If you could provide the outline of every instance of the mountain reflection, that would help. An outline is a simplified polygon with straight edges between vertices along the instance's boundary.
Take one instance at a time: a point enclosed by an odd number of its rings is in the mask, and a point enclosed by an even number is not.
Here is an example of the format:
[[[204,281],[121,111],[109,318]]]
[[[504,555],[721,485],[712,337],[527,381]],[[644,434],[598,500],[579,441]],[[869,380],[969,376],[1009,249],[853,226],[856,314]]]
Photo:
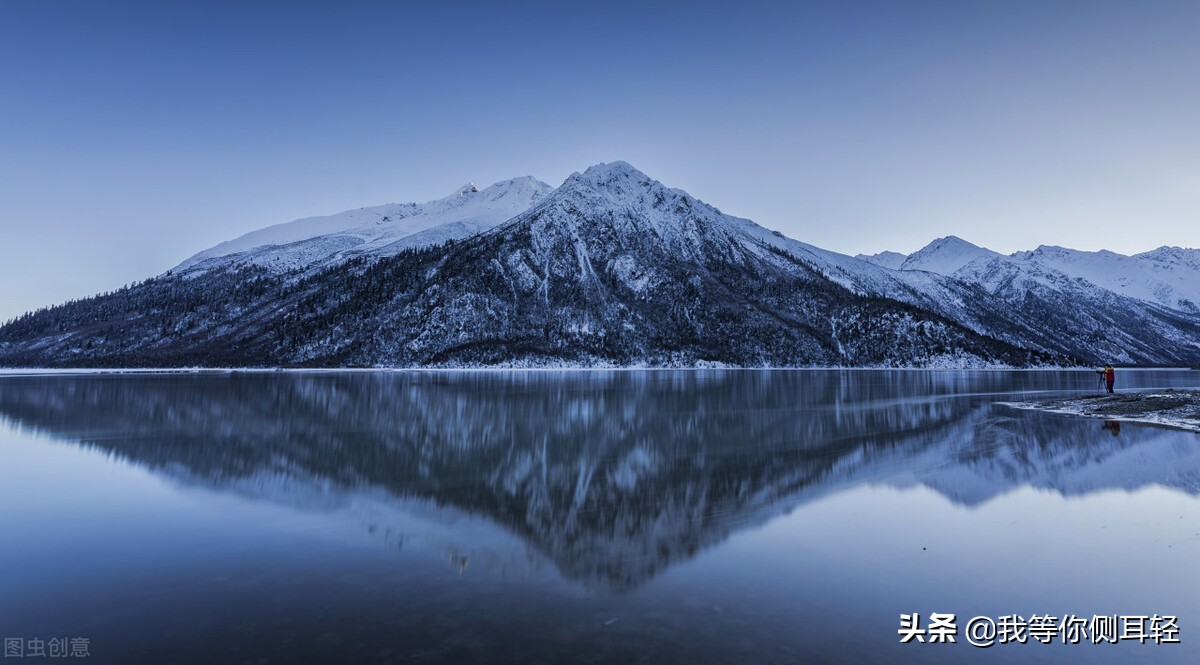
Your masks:
[[[1193,438],[1164,430],[1128,427],[1117,437],[1094,421],[1016,412],[992,404],[1005,390],[1070,388],[1069,380],[1055,373],[713,371],[668,372],[263,373],[4,377],[0,382],[0,414],[21,427],[105,451],[152,470],[222,490],[258,485],[256,495],[295,505],[294,487],[333,486],[346,493],[362,492],[425,500],[485,517],[515,533],[570,578],[590,587],[629,590],[743,527],[825,494],[866,482],[926,485],[963,505],[973,505],[1025,484],[1069,494],[1159,484],[1195,494],[1200,486],[1200,464]],[[279,478],[289,481],[287,494],[278,489]],[[1139,464],[1123,463],[1132,453]]]

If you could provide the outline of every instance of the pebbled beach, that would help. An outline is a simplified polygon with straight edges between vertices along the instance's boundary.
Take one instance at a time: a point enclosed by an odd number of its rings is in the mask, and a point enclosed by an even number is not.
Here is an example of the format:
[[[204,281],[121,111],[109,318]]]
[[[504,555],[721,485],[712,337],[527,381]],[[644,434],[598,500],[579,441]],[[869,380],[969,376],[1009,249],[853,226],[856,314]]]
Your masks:
[[[1050,399],[1003,403],[1016,408],[1040,410],[1050,412],[1094,417],[1112,420],[1149,423],[1179,428],[1200,433],[1200,390],[1165,389],[1157,391],[1131,392],[1098,395],[1092,394]]]

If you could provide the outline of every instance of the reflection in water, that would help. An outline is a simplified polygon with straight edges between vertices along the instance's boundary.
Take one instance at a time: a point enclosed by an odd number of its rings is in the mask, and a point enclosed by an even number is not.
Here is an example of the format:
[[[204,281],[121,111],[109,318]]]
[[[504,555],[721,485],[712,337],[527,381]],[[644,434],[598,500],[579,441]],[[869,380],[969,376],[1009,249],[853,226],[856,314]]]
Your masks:
[[[398,503],[415,498],[482,516],[514,532],[557,566],[564,576],[592,588],[629,590],[741,528],[833,491],[866,482],[929,486],[960,504],[975,505],[1024,484],[1068,494],[1158,484],[1196,494],[1200,485],[1200,455],[1177,433],[1145,427],[1120,429],[1118,424],[1017,412],[993,405],[1002,391],[1074,389],[1080,378],[1062,373],[881,372],[614,372],[357,373],[6,377],[0,380],[0,414],[24,428],[103,450],[165,475],[296,505],[321,502],[316,493],[387,495]],[[453,554],[455,568],[466,572],[469,557]]]

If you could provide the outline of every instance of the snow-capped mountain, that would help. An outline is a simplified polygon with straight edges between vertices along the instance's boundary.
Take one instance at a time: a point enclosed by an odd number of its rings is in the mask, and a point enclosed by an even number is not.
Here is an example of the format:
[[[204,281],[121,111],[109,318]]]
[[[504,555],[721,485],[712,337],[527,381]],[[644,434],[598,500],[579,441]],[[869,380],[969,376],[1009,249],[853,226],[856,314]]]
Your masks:
[[[894,270],[898,270],[903,263],[907,258],[907,256],[897,252],[885,251],[873,255],[857,254],[855,258],[863,261]]]
[[[468,237],[497,225],[528,209],[552,190],[551,186],[531,177],[521,177],[500,182],[481,190],[473,184],[464,185],[448,196],[426,203],[389,204],[353,210],[327,216],[306,218],[257,230],[197,253],[172,270],[179,273],[232,264],[262,266],[277,272],[317,267],[360,256],[389,256],[404,250],[423,247]]]
[[[948,236],[934,241],[922,249],[905,258],[899,270],[921,270],[946,275],[952,275],[966,265],[978,260],[998,257],[998,253],[974,245],[955,236]]]
[[[974,245],[953,235],[934,241],[919,251],[907,256],[894,252],[885,252],[874,256],[887,258],[861,257],[876,263],[893,265],[899,261],[898,270],[919,270],[950,276],[970,282],[995,281],[994,274],[988,267],[993,259],[1006,259],[1002,264],[1029,275],[1059,275],[1080,280],[1118,295],[1164,306],[1171,309],[1193,314],[1200,312],[1200,250],[1174,247],[1164,247],[1131,256],[1126,256],[1105,250],[1090,252],[1044,245],[1030,251],[1021,251],[1008,256]]]
[[[1101,362],[1168,364],[1189,363],[1200,354],[1200,327],[1195,317],[1154,307],[1035,264],[1027,265],[953,236],[936,240],[921,251],[905,258],[899,270],[887,269],[875,261],[864,261],[795,241],[742,219],[734,223],[757,243],[771,247],[776,252],[798,259],[825,277],[858,294],[886,297],[934,312],[981,334],[1034,351]]]
[[[487,363],[502,362],[516,351],[530,359],[567,358],[586,364],[687,364],[711,362],[741,365],[866,364],[922,363],[989,364],[1014,353],[1015,347],[976,334],[936,314],[912,308],[854,286],[847,273],[862,262],[786,239],[745,219],[729,216],[677,189],[668,188],[624,162],[597,165],[574,175],[540,204],[511,221],[466,242],[437,266],[436,290],[420,293],[416,302],[383,314],[387,329],[416,329],[422,331],[400,348],[384,344],[365,351],[365,356],[403,365],[416,357]],[[416,311],[429,313],[419,320],[410,317]]]
[[[1056,270],[1069,276],[1082,279],[1121,295],[1163,305],[1172,309],[1200,314],[1200,250],[1174,247],[1164,247],[1131,256],[1126,256],[1108,251],[1088,252],[1052,246],[1041,246],[1032,251],[1014,253],[1013,258]]]
[[[972,303],[992,302],[992,316],[983,321],[940,308],[946,297],[937,298],[931,308],[1007,340],[1024,339],[1024,344],[1103,362],[1168,364],[1189,363],[1200,353],[1200,329],[1196,309],[1189,296],[1200,291],[1200,251],[1164,248],[1129,258],[1109,252],[1087,252],[1047,247],[1006,256],[952,236],[936,240],[904,260],[895,274],[906,280],[918,274],[930,279],[948,278],[960,286],[977,287],[993,298],[967,298]],[[934,292],[933,284],[918,290],[926,294]]]
[[[978,366],[1115,362],[1172,365],[1200,363],[1200,314],[1190,307],[1196,250],[1161,250],[1130,258],[1150,267],[1123,294],[1074,275],[1107,272],[1075,254],[1068,260],[1044,250],[1008,257],[949,236],[910,256],[884,254],[864,260],[821,249],[731,215],[656,181],[623,161],[574,173],[555,190],[531,178],[517,178],[476,192],[469,186],[440,201],[373,208],[270,227],[199,253],[173,271],[126,289],[26,315],[0,328],[0,363],[19,365],[180,365],[457,366],[502,365]]]

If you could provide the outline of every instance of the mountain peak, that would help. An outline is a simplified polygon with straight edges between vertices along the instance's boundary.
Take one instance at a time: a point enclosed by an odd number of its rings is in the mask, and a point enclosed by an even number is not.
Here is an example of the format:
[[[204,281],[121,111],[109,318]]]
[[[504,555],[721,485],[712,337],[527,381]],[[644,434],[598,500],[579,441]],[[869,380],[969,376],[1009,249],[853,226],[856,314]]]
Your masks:
[[[883,267],[895,270],[899,270],[904,262],[908,257],[901,253],[890,251],[884,251],[872,255],[858,254],[854,258],[861,260]]]
[[[901,266],[901,270],[921,270],[946,275],[950,275],[969,263],[981,258],[998,257],[1002,255],[990,250],[978,246],[953,235],[935,239],[925,247],[907,258]]]
[[[1144,259],[1169,263],[1191,263],[1195,265],[1200,265],[1200,249],[1193,249],[1174,246],[1161,246],[1161,247],[1134,255],[1133,258]]]
[[[478,186],[473,182],[469,182],[456,189],[454,193],[450,196],[461,197],[480,192]]]
[[[553,189],[551,186],[531,176],[522,176],[497,182],[485,188],[481,188],[473,182],[469,182],[459,187],[441,200],[428,202],[432,204],[441,201],[450,202],[478,197],[492,201],[515,195],[522,195],[531,196],[535,199],[539,198]]]
[[[670,189],[624,161],[595,164],[581,173],[577,172],[571,174],[556,192],[557,197],[570,197],[581,196],[598,201],[606,200],[612,203],[623,201],[627,205],[652,204],[665,198],[692,198],[685,191]]]
[[[631,177],[638,178],[648,178],[648,176],[627,162],[622,160],[618,160],[610,163],[601,163],[590,166],[584,171],[583,176],[587,177],[596,178]]]
[[[650,185],[659,183],[625,161],[616,161],[608,163],[600,163],[589,167],[581,173],[577,172],[571,174],[564,183],[564,187],[579,186],[613,188],[622,189],[622,185]]]
[[[935,247],[940,248],[953,247],[975,249],[977,250],[982,248],[959,237],[954,235],[950,235],[936,239],[927,245],[926,249]]]
[[[745,238],[748,226],[758,228],[750,222],[727,216],[681,189],[670,188],[623,161],[592,165],[581,173],[574,173],[540,205],[516,223],[527,223],[533,236],[541,239],[570,236],[571,240],[603,238],[587,252],[606,252],[610,243],[616,239],[624,247],[653,245],[651,253],[667,248],[678,258],[695,259],[716,246],[730,248]],[[571,244],[572,252],[583,251]]]

